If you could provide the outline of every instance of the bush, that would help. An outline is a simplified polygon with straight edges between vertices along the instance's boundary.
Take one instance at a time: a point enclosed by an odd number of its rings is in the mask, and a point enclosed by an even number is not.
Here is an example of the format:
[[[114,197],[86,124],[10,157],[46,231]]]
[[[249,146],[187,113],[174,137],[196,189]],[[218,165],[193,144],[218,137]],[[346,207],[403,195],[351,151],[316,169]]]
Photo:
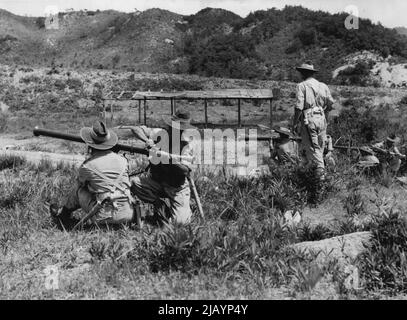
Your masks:
[[[349,67],[339,72],[337,79],[339,82],[339,84],[346,85],[353,85],[366,86],[370,84],[370,79],[369,77],[372,64],[373,63],[369,62],[360,61],[353,67]]]
[[[363,253],[358,262],[359,268],[367,289],[372,291],[377,290],[391,294],[407,293],[407,261],[406,257],[407,247],[407,223],[405,218],[398,212],[389,211],[383,216],[376,217],[375,226],[372,231],[373,237],[372,244],[365,253]]]
[[[370,109],[360,112],[357,107],[354,106],[348,109],[343,109],[338,117],[336,117],[329,127],[330,132],[333,138],[336,139],[342,137],[341,144],[354,146],[358,146],[371,143],[379,138],[379,133],[384,129],[389,129],[388,123],[382,113],[377,116]]]
[[[0,171],[2,170],[9,169],[13,169],[18,168],[26,164],[26,160],[24,158],[16,156],[0,156]]]

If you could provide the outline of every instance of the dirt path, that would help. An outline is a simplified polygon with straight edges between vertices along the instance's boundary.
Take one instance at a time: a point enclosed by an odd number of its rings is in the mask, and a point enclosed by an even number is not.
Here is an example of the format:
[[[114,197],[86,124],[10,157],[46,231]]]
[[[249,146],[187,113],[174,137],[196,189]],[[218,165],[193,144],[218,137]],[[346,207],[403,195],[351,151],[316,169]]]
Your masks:
[[[56,165],[60,163],[71,165],[79,166],[85,159],[85,157],[80,155],[70,155],[42,152],[26,151],[12,150],[0,150],[0,156],[11,156],[22,157],[26,159],[29,163],[40,164],[42,160],[49,161],[53,164]]]

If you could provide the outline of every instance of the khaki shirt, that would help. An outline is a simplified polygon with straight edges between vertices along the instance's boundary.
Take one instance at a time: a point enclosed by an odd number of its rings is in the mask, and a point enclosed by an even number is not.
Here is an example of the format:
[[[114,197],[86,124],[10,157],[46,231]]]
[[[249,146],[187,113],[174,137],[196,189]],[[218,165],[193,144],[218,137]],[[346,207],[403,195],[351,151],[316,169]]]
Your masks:
[[[298,84],[296,92],[297,100],[295,108],[300,110],[304,110],[316,107],[320,107],[324,110],[331,107],[334,102],[334,100],[331,95],[331,93],[327,85],[315,79],[311,77]]]
[[[120,176],[122,177],[118,181],[120,185],[126,188],[130,188],[128,160],[120,155],[109,150],[105,151],[94,151],[91,157],[84,162],[79,169],[79,176],[78,178],[79,182],[82,186],[86,186],[91,193],[104,193],[116,188],[108,181],[107,181],[91,170],[87,167],[93,167],[105,175],[110,179],[115,180]]]

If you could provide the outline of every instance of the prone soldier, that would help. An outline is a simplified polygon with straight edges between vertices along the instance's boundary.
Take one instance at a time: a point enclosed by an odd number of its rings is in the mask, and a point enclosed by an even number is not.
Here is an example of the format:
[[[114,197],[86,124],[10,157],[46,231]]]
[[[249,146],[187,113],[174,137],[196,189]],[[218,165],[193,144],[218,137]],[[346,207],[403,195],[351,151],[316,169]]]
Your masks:
[[[400,168],[401,164],[401,159],[405,159],[407,157],[400,152],[397,146],[399,138],[394,134],[386,138],[386,140],[372,145],[372,148],[378,155],[381,165],[382,172],[389,172],[392,176],[396,176]]]

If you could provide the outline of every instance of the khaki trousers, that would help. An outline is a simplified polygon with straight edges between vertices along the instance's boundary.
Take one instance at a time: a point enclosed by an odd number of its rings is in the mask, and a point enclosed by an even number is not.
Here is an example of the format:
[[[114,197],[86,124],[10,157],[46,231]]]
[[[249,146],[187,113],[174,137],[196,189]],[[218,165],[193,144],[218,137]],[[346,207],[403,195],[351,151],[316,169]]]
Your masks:
[[[128,199],[120,199],[115,201],[117,205],[117,209],[110,206],[103,208],[90,220],[94,223],[100,223],[117,224],[129,222],[132,220],[133,214],[133,208]],[[77,189],[70,193],[65,204],[66,208],[71,210],[72,212],[81,208],[85,213],[89,213],[96,204],[96,196],[88,191],[86,187],[78,187]]]
[[[307,166],[315,168],[325,170],[324,159],[324,148],[326,140],[326,128],[327,126],[325,116],[324,114],[312,114],[308,116],[308,125],[303,123],[301,127],[301,147],[305,152],[307,162]]]
[[[133,194],[143,202],[154,203],[161,198],[166,198],[170,200],[171,211],[173,215],[172,218],[176,223],[185,224],[191,222],[192,212],[190,206],[190,193],[189,182],[186,180],[185,184],[177,188],[164,183],[160,183],[152,179],[151,175],[148,171],[144,173],[130,178],[132,195]]]

